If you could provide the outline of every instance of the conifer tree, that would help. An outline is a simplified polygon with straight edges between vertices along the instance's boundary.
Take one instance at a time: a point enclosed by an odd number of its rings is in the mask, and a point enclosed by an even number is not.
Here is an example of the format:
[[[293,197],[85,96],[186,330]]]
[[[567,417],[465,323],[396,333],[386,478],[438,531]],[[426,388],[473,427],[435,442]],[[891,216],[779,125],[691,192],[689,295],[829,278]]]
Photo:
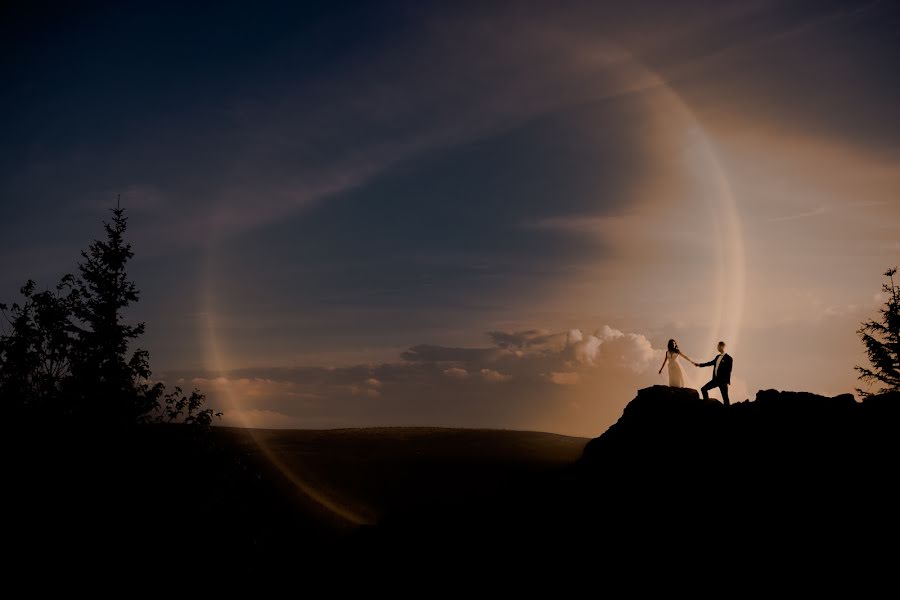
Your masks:
[[[78,265],[78,277],[68,274],[61,279],[55,291],[36,292],[36,283],[30,280],[20,290],[24,300],[10,305],[0,304],[0,400],[7,411],[23,417],[120,425],[147,423],[177,422],[206,428],[221,414],[204,407],[206,397],[196,389],[186,396],[177,385],[169,393],[162,382],[152,383],[148,351],[131,347],[145,331],[144,323],[128,324],[125,310],[140,299],[137,287],[128,277],[127,266],[134,254],[130,243],[126,242],[127,218],[118,203],[110,223],[103,222],[106,240],[95,240],[82,254],[84,261]]]
[[[130,324],[125,321],[124,311],[140,298],[134,281],[129,280],[126,267],[133,254],[131,244],[125,241],[124,234],[127,228],[127,218],[122,207],[112,208],[112,222],[103,222],[107,240],[95,240],[81,256],[86,260],[78,265],[79,276],[75,280],[74,324],[77,340],[74,345],[71,366],[72,375],[70,392],[79,412],[116,421],[135,422],[155,408],[160,392],[148,393],[144,383],[150,375],[148,351],[139,348],[130,352],[131,344],[144,333],[145,323]]]
[[[889,391],[900,391],[900,287],[894,283],[894,276],[897,272],[897,268],[890,268],[883,274],[889,281],[881,286],[886,296],[885,305],[878,311],[882,314],[878,320],[871,320],[864,322],[858,331],[864,345],[871,367],[856,366],[860,379],[881,386],[875,392],[857,389],[858,393],[864,398]]]

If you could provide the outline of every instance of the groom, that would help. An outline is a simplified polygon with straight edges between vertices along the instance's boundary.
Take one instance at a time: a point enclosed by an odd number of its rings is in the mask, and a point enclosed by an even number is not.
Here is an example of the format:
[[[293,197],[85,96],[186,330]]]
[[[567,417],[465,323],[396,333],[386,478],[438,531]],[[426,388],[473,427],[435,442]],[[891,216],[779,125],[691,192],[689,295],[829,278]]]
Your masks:
[[[704,400],[709,400],[708,390],[718,387],[721,392],[723,402],[725,406],[729,406],[728,386],[730,382],[732,367],[732,357],[725,353],[725,343],[720,341],[717,347],[719,354],[710,362],[695,364],[699,367],[713,366],[713,374],[712,379],[701,388]]]

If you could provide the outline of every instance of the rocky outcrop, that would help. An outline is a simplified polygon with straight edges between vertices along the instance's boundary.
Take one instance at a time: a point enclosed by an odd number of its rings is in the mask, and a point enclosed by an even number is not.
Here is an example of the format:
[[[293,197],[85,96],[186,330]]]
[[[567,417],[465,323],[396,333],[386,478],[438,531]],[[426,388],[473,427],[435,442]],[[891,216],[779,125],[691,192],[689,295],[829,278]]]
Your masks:
[[[900,394],[887,394],[858,402],[849,394],[827,397],[805,392],[762,390],[753,401],[745,401],[726,407],[716,400],[703,401],[694,390],[656,386],[640,390],[617,423],[587,445],[578,466],[579,494],[606,513],[618,514],[627,526],[610,528],[622,542],[636,530],[654,537],[700,536],[732,551],[744,550],[746,542],[766,544],[771,540],[809,552],[870,543],[876,531],[897,531],[896,507],[900,499],[894,480],[900,454],[900,438],[897,427],[900,416]]]
[[[643,459],[653,462],[700,459],[720,463],[731,463],[739,459],[757,462],[766,458],[785,459],[795,452],[804,452],[810,457],[839,454],[844,451],[854,453],[853,444],[867,440],[855,439],[875,425],[878,418],[889,417],[890,403],[881,401],[881,410],[874,410],[875,401],[864,407],[849,394],[827,397],[806,392],[761,390],[754,401],[745,401],[726,407],[717,400],[702,400],[695,389],[654,386],[639,391],[637,397],[627,405],[621,418],[602,435],[588,443],[584,451],[583,462],[603,461],[607,466],[616,461],[627,463]]]

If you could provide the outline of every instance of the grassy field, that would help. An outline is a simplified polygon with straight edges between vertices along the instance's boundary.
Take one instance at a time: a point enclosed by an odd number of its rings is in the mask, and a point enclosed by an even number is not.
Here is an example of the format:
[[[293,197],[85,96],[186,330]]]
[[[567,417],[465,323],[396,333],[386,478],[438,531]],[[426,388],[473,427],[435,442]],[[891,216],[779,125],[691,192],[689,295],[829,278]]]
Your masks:
[[[377,523],[414,514],[441,518],[441,513],[462,506],[482,503],[539,473],[573,463],[580,456],[588,439],[539,432],[418,427],[375,428],[324,430],[252,430],[233,428],[215,428],[215,435],[255,461],[274,463],[281,467],[283,476],[295,483],[301,508],[339,524],[342,518],[320,513],[336,512],[330,508],[322,511],[323,504],[367,523]]]

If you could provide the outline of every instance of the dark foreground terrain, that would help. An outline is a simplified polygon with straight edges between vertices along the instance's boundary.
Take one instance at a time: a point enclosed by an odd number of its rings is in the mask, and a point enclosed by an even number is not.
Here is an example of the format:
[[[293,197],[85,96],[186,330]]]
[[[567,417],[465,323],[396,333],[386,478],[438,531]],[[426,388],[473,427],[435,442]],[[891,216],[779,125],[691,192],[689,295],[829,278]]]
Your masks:
[[[376,524],[400,515],[415,513],[429,514],[436,520],[443,518],[447,512],[484,501],[534,476],[576,462],[589,439],[538,432],[414,427],[372,428],[323,430],[250,430],[218,427],[213,433],[221,443],[234,447],[255,461],[265,461],[270,455],[283,470],[280,474],[295,482],[301,499],[308,494],[315,496],[313,503],[353,524]]]
[[[753,572],[805,574],[817,580],[864,565],[870,575],[897,573],[900,494],[897,488],[900,402],[895,394],[856,403],[851,395],[829,398],[803,393],[763,391],[754,400],[725,407],[716,401],[702,401],[695,391],[657,386],[641,390],[615,425],[594,441],[534,432],[409,428],[315,431],[217,429],[198,440],[180,426],[142,428],[115,436],[100,432],[16,432],[16,450],[7,452],[15,517],[5,542],[22,569],[68,568],[81,576],[100,565],[124,576],[141,573],[148,563],[176,572],[205,567],[232,576],[318,575],[333,567],[357,574],[376,571],[386,578],[414,568],[455,574],[516,564],[518,581],[536,569],[588,563],[590,574],[610,579],[635,569],[690,574],[698,565],[719,574],[733,569],[750,584]]]
[[[213,569],[233,575],[275,575],[329,565],[382,557],[390,541],[380,532],[399,523],[428,528],[437,523],[452,522],[535,480],[576,462],[589,440],[540,432],[401,427],[327,430],[253,430],[217,427],[201,437],[181,426],[147,426],[112,435],[107,431],[50,431],[43,429],[16,432],[9,440],[13,459],[7,466],[15,498],[13,513],[19,515],[5,544],[14,549],[20,568],[44,570],[50,564],[86,578],[97,567],[125,575],[142,573],[146,565],[162,561],[174,576],[180,564]]]

